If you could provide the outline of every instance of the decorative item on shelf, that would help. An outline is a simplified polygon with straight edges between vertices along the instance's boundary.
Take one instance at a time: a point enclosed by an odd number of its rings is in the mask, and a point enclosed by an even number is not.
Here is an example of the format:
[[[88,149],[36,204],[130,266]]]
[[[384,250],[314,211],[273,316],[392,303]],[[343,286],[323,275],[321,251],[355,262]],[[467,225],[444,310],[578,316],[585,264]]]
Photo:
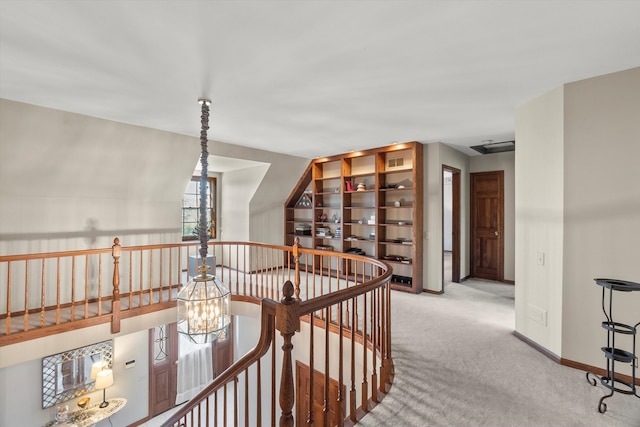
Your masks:
[[[353,187],[353,182],[349,180],[345,180],[346,191],[349,192],[351,192],[355,190],[354,185]]]
[[[300,235],[305,236],[305,235],[310,236],[311,234],[311,228],[310,224],[297,224],[295,228],[294,234],[296,235]]]
[[[61,405],[57,407],[57,409],[55,417],[56,424],[66,423],[67,419],[68,421],[68,416],[69,412],[68,405]]]
[[[113,375],[113,371],[110,369],[105,369],[98,372],[95,384],[95,388],[98,390],[103,389],[103,402],[98,406],[101,408],[105,408],[110,404],[106,400],[106,388],[111,387],[114,381]]]
[[[87,407],[90,401],[90,397],[85,397],[78,400],[77,405],[79,408],[84,409]]]
[[[296,207],[307,208],[311,207],[312,206],[311,195],[307,192],[305,192],[301,197],[296,206]]]
[[[364,256],[366,253],[365,251],[361,249],[356,247],[353,247],[346,250],[345,253],[351,253]]]
[[[333,246],[329,245],[316,245],[315,248],[317,250],[332,251],[334,250]]]
[[[362,182],[357,184],[357,188],[356,191],[365,191],[366,189],[366,184]]]
[[[230,291],[223,282],[213,275],[207,273],[210,267],[206,263],[208,246],[207,237],[205,232],[207,220],[206,203],[207,191],[208,141],[207,135],[210,103],[209,99],[198,99],[201,106],[201,130],[200,134],[202,171],[200,185],[200,257],[203,263],[196,271],[201,274],[193,277],[179,292],[176,298],[177,304],[177,316],[178,332],[186,336],[194,343],[203,344],[216,340],[221,333],[225,331],[231,320],[230,311]]]
[[[411,258],[405,257],[400,255],[396,255],[390,254],[382,257],[384,261],[385,260],[389,261],[400,262],[406,264],[411,264]]]
[[[401,206],[401,202],[399,201],[395,201],[394,204],[395,207],[399,207]]]
[[[327,218],[327,214],[323,212],[319,217],[320,218],[318,218],[320,222],[326,222],[328,217]]]
[[[340,187],[336,187],[334,190],[335,193],[339,193],[340,191]]]
[[[340,221],[340,217],[336,214],[335,213],[332,217],[332,222],[335,223],[339,223]]]
[[[404,285],[411,286],[412,284],[412,278],[407,276],[397,275],[392,275],[392,276],[391,280],[396,283]]]
[[[316,230],[316,236],[319,237],[325,237],[329,238],[333,236],[332,235],[331,230],[327,227],[318,227]]]

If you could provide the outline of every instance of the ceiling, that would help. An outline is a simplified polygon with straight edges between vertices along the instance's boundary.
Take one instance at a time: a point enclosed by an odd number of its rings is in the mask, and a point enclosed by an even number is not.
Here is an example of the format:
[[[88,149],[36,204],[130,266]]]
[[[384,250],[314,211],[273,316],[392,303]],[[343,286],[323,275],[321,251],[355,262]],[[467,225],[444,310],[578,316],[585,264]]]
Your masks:
[[[640,1],[464,1],[318,1],[90,0],[0,0],[0,97],[51,108],[198,137],[200,126],[200,96],[212,99],[209,139],[309,158],[387,145],[397,141],[443,142],[468,154],[478,154],[468,148],[485,140],[502,141],[514,139],[515,107],[568,82],[640,66]]]

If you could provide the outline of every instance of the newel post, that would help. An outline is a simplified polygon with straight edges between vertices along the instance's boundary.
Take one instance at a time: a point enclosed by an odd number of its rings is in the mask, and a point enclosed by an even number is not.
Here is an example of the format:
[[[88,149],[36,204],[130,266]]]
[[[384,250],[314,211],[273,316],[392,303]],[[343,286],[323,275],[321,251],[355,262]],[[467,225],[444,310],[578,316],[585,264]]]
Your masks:
[[[293,298],[294,292],[294,286],[288,279],[283,286],[283,294],[284,296],[276,307],[276,327],[280,332],[284,340],[282,348],[283,352],[283,357],[279,399],[281,410],[281,414],[279,423],[280,427],[292,427],[294,423],[292,411],[295,397],[295,390],[292,360],[292,353],[293,345],[291,341],[293,336],[300,326],[299,319],[299,301]]]
[[[114,260],[113,279],[112,278],[113,288],[112,311],[111,333],[116,333],[120,332],[120,297],[119,286],[120,282],[119,265],[119,260],[121,253],[121,247],[119,243],[119,238],[115,237],[112,249],[112,256]]]

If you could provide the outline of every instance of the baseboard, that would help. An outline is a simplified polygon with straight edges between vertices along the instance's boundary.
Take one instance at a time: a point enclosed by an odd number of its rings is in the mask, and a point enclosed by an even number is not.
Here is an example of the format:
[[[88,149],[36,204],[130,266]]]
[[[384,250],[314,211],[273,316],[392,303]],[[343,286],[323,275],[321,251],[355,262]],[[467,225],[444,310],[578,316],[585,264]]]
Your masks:
[[[565,366],[580,370],[594,373],[600,376],[606,375],[606,369],[596,367],[578,362],[562,358],[560,364]],[[632,378],[631,376],[618,373],[616,373],[615,378],[623,381],[626,383],[631,384]],[[640,378],[636,378],[635,383],[638,386],[640,386]]]
[[[436,291],[435,290],[423,289],[423,292],[427,293],[432,294],[440,295],[444,293],[444,290]]]
[[[555,362],[561,365],[587,372],[591,372],[600,376],[606,375],[606,371],[605,369],[582,363],[559,357],[559,356],[538,344],[516,331],[513,331],[512,335],[529,345]],[[617,373],[614,377],[630,384],[632,380],[631,376]],[[635,384],[640,386],[640,378],[636,378]]]
[[[561,359],[559,356],[538,344],[520,333],[516,331],[512,331],[514,336],[535,349],[546,356],[552,360],[556,363],[561,363]]]
[[[513,280],[506,280],[502,279],[504,280],[499,280],[500,283],[505,283],[509,285],[515,285],[517,281]],[[471,279],[471,276],[464,276],[461,280],[460,278],[460,283],[465,282],[463,281],[467,280]]]

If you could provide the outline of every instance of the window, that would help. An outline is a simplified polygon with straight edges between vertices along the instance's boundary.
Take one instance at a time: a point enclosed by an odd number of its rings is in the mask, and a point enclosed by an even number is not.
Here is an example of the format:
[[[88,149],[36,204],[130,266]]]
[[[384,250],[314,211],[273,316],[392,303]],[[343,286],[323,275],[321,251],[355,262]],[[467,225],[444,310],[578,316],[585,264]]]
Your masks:
[[[199,221],[200,213],[199,209],[200,203],[200,177],[193,177],[189,183],[183,197],[182,216],[182,236],[183,240],[199,240]],[[209,177],[207,181],[207,215],[208,233],[209,239],[216,238],[216,178]]]

